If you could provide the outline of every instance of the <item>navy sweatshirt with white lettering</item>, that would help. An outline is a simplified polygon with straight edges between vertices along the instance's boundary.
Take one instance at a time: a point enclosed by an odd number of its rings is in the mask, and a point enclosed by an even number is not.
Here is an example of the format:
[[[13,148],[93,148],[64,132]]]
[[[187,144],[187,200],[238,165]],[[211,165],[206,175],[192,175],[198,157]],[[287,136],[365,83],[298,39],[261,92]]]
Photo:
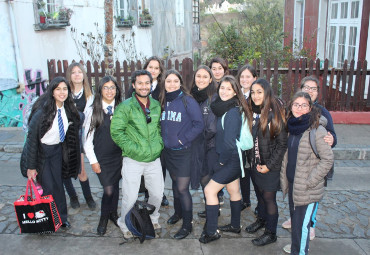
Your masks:
[[[191,142],[203,131],[204,127],[202,115],[199,105],[193,97],[184,94],[182,91],[172,102],[165,102],[164,112],[162,112],[161,123],[161,129],[162,137],[164,144],[165,148],[174,149],[179,149],[188,148],[191,146]]]

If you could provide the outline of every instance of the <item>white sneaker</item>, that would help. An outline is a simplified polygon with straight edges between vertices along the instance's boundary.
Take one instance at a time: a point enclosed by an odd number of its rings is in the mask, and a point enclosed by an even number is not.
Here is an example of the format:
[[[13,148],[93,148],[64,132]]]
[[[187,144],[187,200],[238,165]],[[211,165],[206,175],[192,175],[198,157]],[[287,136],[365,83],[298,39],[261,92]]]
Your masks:
[[[282,227],[285,229],[290,229],[291,227],[291,218],[289,218],[289,219],[282,223]]]
[[[315,237],[315,228],[312,228],[311,226],[310,231],[310,240],[312,241]]]
[[[291,244],[288,244],[283,247],[283,251],[289,254],[291,253]]]
[[[130,239],[134,237],[132,233],[129,231],[123,233],[125,239]]]
[[[162,229],[162,228],[159,223],[154,223],[153,226],[156,233],[160,233]]]

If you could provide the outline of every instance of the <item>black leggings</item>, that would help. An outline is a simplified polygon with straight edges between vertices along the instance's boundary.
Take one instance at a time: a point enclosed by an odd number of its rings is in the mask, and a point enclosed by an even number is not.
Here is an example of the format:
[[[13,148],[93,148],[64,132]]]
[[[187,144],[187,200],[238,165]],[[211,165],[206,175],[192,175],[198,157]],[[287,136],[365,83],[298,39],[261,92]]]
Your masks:
[[[117,212],[119,196],[119,182],[116,183],[116,184],[108,186],[103,187],[103,191],[104,189],[101,205],[101,216],[107,216],[111,213],[113,212]]]
[[[266,191],[259,188],[257,193],[256,191],[256,193],[258,201],[258,217],[259,217],[266,221],[266,229],[270,230],[271,232],[276,233],[277,226],[278,220],[278,209],[276,199],[276,191]]]

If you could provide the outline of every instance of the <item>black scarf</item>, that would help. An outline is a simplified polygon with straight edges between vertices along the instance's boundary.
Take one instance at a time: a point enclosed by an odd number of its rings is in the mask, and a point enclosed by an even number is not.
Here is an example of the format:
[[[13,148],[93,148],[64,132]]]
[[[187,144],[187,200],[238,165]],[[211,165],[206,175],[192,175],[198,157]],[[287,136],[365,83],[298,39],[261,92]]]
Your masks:
[[[215,98],[217,99],[211,103],[210,107],[214,114],[218,117],[222,117],[223,115],[224,114],[232,108],[236,106],[237,106],[237,99],[235,95],[234,97],[226,101],[224,101],[219,97]]]
[[[172,92],[166,92],[165,96],[166,100],[166,102],[171,102],[178,97],[178,95],[182,92],[181,89],[181,88],[177,90]]]
[[[255,113],[260,114],[261,114],[261,107],[262,109],[261,105],[258,106],[254,104],[253,100],[251,100],[252,111]]]
[[[288,132],[294,135],[300,135],[310,127],[310,119],[311,115],[312,114],[308,113],[297,118],[293,116],[288,119]]]
[[[195,100],[199,103],[201,103],[207,100],[208,96],[207,94],[209,87],[209,86],[201,90],[196,86],[195,86],[191,89],[191,93]]]

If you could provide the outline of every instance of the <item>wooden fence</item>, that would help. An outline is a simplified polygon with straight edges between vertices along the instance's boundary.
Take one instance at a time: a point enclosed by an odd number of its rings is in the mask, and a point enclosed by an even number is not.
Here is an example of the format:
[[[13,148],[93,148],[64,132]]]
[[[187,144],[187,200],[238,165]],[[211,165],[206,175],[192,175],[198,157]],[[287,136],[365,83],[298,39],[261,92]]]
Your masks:
[[[268,60],[263,63],[255,60],[249,63],[257,70],[258,76],[267,79],[271,84],[275,93],[287,103],[291,97],[300,87],[300,80],[306,76],[311,75],[316,75],[320,81],[320,89],[319,100],[328,110],[335,111],[370,111],[370,70],[367,70],[367,61],[358,61],[356,64],[353,60],[349,63],[345,61],[342,69],[329,68],[328,59],[325,60],[320,68],[320,59],[308,61],[304,60],[291,60],[286,68],[279,67],[278,60],[272,61]],[[141,61],[128,63],[125,61],[122,62],[116,61],[113,75],[117,80],[118,84],[123,87],[126,97],[129,90],[130,83],[130,79],[132,71],[142,69]],[[193,64],[192,59],[186,58],[181,63],[177,60],[173,62],[169,60],[165,65],[166,69],[170,69],[174,68],[180,72],[183,78],[185,86],[190,87],[193,78],[194,66],[200,65],[200,63]],[[97,84],[101,78],[105,76],[105,64],[103,60],[99,65],[96,61],[92,64],[89,60],[85,65],[90,84]],[[67,60],[59,61],[53,59],[47,61],[49,78],[50,80],[57,76],[65,76],[68,65]],[[231,75],[236,75],[237,70],[230,70]]]

